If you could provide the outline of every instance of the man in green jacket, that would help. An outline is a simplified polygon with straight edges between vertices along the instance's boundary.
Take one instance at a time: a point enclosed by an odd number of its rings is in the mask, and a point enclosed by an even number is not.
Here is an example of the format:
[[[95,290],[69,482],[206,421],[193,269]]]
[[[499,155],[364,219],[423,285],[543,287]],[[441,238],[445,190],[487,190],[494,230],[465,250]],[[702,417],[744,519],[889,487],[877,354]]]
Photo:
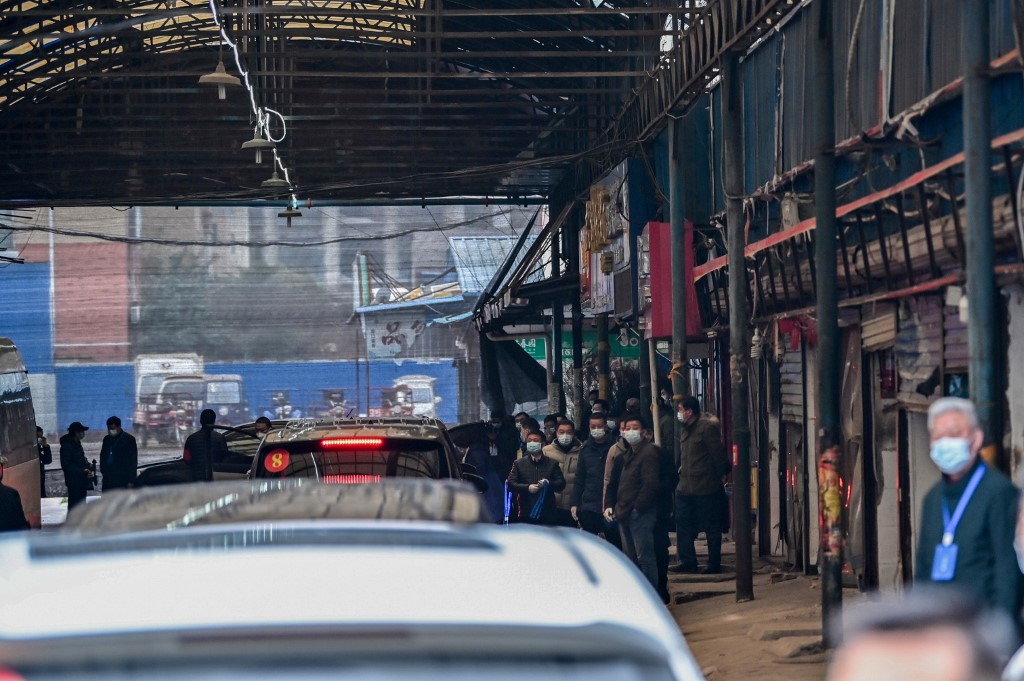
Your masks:
[[[723,447],[718,419],[702,418],[700,403],[695,397],[689,396],[682,399],[678,406],[677,417],[681,423],[679,477],[675,495],[675,518],[679,564],[668,568],[673,572],[698,572],[698,566],[694,542],[701,531],[705,532],[707,540],[708,564],[701,572],[708,574],[721,572],[721,540],[725,527],[723,509],[726,504],[723,478],[732,468]]]

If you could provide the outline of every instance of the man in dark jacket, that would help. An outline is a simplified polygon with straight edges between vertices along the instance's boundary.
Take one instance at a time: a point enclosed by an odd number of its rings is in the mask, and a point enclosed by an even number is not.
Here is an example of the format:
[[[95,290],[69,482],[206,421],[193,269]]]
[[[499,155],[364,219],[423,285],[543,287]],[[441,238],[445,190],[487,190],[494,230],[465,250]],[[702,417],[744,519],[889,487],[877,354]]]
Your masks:
[[[60,460],[66,483],[68,498],[68,511],[85,499],[89,488],[92,472],[81,442],[88,428],[76,420],[68,428],[68,432],[60,438]]]
[[[589,437],[580,450],[576,471],[575,483],[572,491],[570,512],[582,529],[595,535],[603,534],[606,540],[618,548],[621,546],[617,529],[613,524],[606,522],[603,515],[604,471],[609,450],[616,440],[609,434],[604,413],[592,414],[589,423]]]
[[[506,479],[517,456],[520,446],[519,432],[516,428],[514,420],[510,418],[501,410],[493,410],[488,425],[488,445],[491,455],[495,457],[493,461],[500,480]]]
[[[548,525],[557,525],[555,493],[560,492],[565,488],[566,483],[558,462],[544,455],[542,450],[544,437],[540,432],[532,431],[526,437],[527,455],[514,462],[508,477],[508,484],[511,491],[519,497],[519,521],[533,524]]]
[[[726,503],[723,479],[731,467],[723,446],[718,419],[702,418],[699,401],[695,397],[687,396],[680,401],[677,414],[681,423],[679,477],[675,497],[675,518],[679,564],[669,568],[673,572],[697,572],[698,568],[694,542],[701,531],[705,532],[707,540],[708,562],[702,573],[721,573],[721,538],[725,529],[722,509]]]
[[[610,521],[617,519],[624,551],[640,568],[654,588],[658,587],[657,563],[655,554],[654,535],[657,511],[656,507],[658,491],[660,450],[647,436],[642,419],[638,416],[630,416],[623,421],[622,434],[625,445],[623,453],[616,458],[605,498],[605,518]]]
[[[929,409],[928,424],[931,441],[931,458],[942,472],[942,478],[926,495],[922,507],[914,576],[916,582],[960,590],[982,607],[1001,609],[1017,622],[1022,602],[1022,577],[1014,548],[1014,538],[1019,492],[1001,472],[986,465],[979,455],[983,439],[973,402],[952,397],[936,400]]]
[[[191,471],[193,481],[213,481],[213,464],[224,460],[229,454],[225,438],[222,433],[216,432],[213,428],[216,418],[216,413],[210,409],[204,409],[200,415],[200,430],[190,435],[186,440],[184,446],[183,459],[188,464]]]
[[[134,484],[137,475],[138,457],[137,440],[130,434],[121,429],[121,420],[116,416],[111,416],[107,421],[108,433],[103,439],[100,456],[100,465],[103,481],[103,491],[128,487]]]
[[[668,535],[674,530],[674,491],[678,481],[678,470],[675,464],[675,453],[670,440],[667,445],[659,446],[659,476],[658,493],[656,505],[657,511],[654,534],[655,538],[655,549],[658,573],[658,590],[663,602],[668,603],[670,599],[668,583],[669,554],[671,543]]]
[[[20,496],[16,490],[3,484],[3,476],[6,457],[0,455],[0,532],[24,530],[30,527],[29,523],[25,515]]]

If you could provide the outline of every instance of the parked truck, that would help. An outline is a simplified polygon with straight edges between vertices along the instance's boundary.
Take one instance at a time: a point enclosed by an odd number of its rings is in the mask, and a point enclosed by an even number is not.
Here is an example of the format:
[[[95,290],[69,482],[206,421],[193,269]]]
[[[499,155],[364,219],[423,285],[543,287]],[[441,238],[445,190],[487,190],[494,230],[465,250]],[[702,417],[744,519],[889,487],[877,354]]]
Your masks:
[[[133,426],[140,445],[144,445],[148,437],[153,436],[170,440],[174,433],[175,412],[166,405],[160,404],[159,399],[160,388],[168,377],[178,375],[202,375],[204,371],[203,358],[195,353],[139,354],[135,360],[135,407],[133,411]]]

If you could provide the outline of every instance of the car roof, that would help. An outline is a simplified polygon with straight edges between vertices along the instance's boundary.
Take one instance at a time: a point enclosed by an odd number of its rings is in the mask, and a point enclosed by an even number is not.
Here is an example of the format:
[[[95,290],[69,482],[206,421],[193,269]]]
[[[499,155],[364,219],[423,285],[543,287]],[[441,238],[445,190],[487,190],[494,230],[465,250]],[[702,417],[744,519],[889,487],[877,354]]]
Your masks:
[[[77,506],[69,514],[62,531],[90,534],[174,529],[191,526],[218,525],[246,520],[265,521],[317,519],[328,520],[427,520],[464,524],[491,521],[480,496],[470,484],[455,480],[387,479],[375,484],[333,485],[306,477],[266,480],[208,482],[118,490],[105,493],[95,501]]]
[[[412,416],[406,417],[361,417],[348,419],[326,420],[302,419],[290,421],[283,428],[270,432],[263,442],[273,444],[333,437],[372,436],[392,438],[421,439],[435,440],[444,439],[446,429],[442,421],[436,418]]]
[[[104,646],[103,636],[132,634],[174,635],[175,654],[188,654],[188,646],[213,645],[219,636],[238,643],[250,636],[269,647],[295,645],[288,631],[318,631],[334,650],[377,644],[399,649],[451,627],[463,631],[459,643],[463,655],[487,655],[487,646],[498,645],[508,637],[488,634],[495,631],[534,632],[532,652],[543,648],[569,655],[572,638],[588,631],[614,632],[605,640],[643,648],[648,655],[667,658],[689,678],[701,678],[674,621],[634,565],[605,542],[578,531],[512,526],[366,521],[277,521],[182,527],[173,531],[130,533],[112,537],[69,533],[29,534],[0,539],[0,560],[6,576],[0,591],[5,613],[0,620],[0,652],[7,641],[15,654],[33,641],[49,652],[61,641],[87,639],[90,645],[79,647],[80,662],[106,654],[146,656],[147,646]]]

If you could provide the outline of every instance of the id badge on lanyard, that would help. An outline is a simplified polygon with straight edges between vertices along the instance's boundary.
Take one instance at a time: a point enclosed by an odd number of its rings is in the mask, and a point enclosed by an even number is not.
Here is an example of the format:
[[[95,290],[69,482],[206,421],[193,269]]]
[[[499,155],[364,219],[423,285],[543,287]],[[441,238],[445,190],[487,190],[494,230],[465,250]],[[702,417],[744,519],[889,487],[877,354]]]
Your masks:
[[[948,507],[943,500],[943,512],[945,527],[941,543],[936,546],[932,567],[931,582],[945,582],[952,581],[955,575],[958,552],[958,546],[954,541],[955,531],[969,502],[986,470],[986,466],[982,463],[972,476],[959,501],[951,518]]]

